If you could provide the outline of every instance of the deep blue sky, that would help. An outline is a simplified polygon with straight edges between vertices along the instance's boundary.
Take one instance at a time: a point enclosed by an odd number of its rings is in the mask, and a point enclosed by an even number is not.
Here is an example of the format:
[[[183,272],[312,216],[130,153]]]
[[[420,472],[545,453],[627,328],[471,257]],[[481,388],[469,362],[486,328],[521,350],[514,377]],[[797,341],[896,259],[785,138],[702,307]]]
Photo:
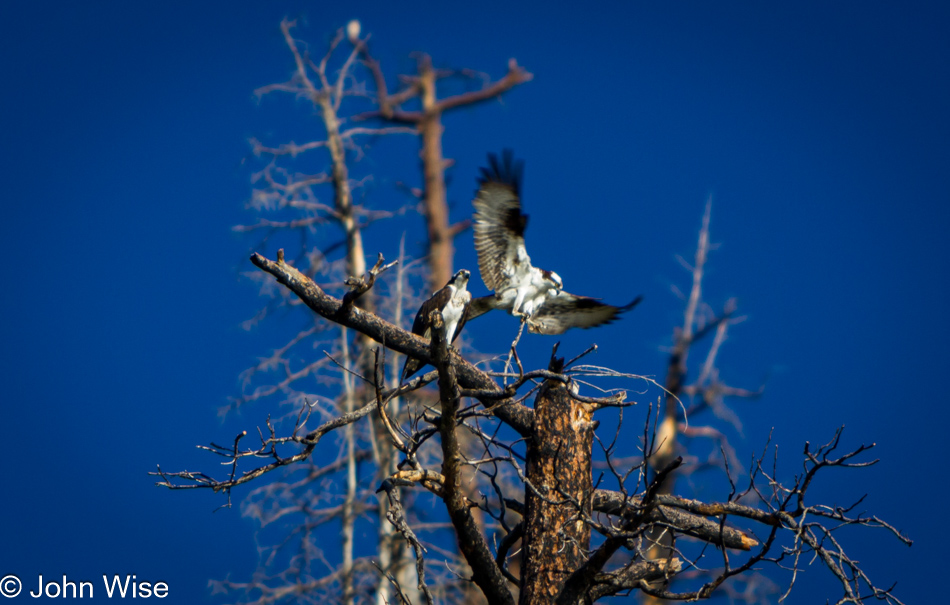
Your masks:
[[[241,281],[249,241],[230,233],[230,225],[251,220],[242,207],[250,193],[247,138],[299,127],[303,141],[312,125],[283,110],[288,103],[254,101],[253,89],[288,77],[293,65],[277,30],[281,16],[302,17],[297,36],[321,45],[335,28],[358,16],[388,69],[410,71],[412,50],[429,51],[438,66],[469,67],[500,76],[513,56],[536,77],[503,100],[446,119],[445,154],[457,160],[450,192],[455,220],[466,217],[476,172],[486,153],[509,145],[528,161],[524,205],[532,217],[527,242],[535,263],[558,270],[569,290],[622,302],[641,292],[647,301],[617,326],[565,336],[562,350],[578,352],[594,340],[602,347],[596,362],[643,374],[662,374],[664,346],[683,306],[669,291],[688,280],[673,255],[691,255],[704,201],[713,195],[713,240],[722,244],[711,260],[707,295],[715,305],[734,295],[750,320],[735,329],[721,356],[726,380],[753,387],[769,375],[767,395],[755,404],[739,404],[746,427],[740,451],[761,448],[772,426],[790,477],[804,441],[823,442],[843,423],[847,445],[877,442],[878,467],[838,475],[823,487],[843,504],[868,491],[867,507],[917,540],[909,551],[879,531],[848,535],[852,548],[880,584],[899,581],[898,597],[923,603],[936,590],[935,569],[946,550],[947,529],[922,512],[947,497],[944,436],[948,418],[940,393],[948,358],[946,231],[950,222],[950,17],[942,3],[690,3],[633,9],[628,2],[563,6],[485,2],[435,11],[424,3],[216,3],[32,2],[0,7],[0,61],[4,191],[0,234],[7,260],[0,306],[2,424],[0,576],[14,572],[30,585],[38,575],[86,579],[119,572],[170,583],[173,603],[206,602],[208,578],[246,579],[256,564],[252,524],[235,510],[212,513],[220,498],[158,490],[146,474],[158,462],[168,469],[214,469],[193,446],[255,428],[270,411],[263,405],[220,423],[216,410],[238,391],[237,375],[279,339],[239,328],[260,304],[253,287]],[[835,597],[825,571],[812,566],[793,595],[794,603]],[[474,336],[481,350],[503,349],[508,331]],[[384,181],[374,192],[377,208],[403,201]],[[476,268],[470,237],[459,240],[458,265]],[[552,342],[536,337],[525,352],[542,361]],[[412,156],[372,160],[412,166]]]

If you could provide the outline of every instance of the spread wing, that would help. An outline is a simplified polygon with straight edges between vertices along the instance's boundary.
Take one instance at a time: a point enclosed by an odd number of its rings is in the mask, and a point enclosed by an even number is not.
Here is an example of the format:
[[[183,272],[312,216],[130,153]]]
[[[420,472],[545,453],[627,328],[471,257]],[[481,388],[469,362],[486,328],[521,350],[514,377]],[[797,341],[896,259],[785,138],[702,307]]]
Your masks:
[[[641,302],[642,297],[638,297],[629,304],[619,307],[607,304],[593,298],[578,296],[562,291],[556,296],[549,296],[535,313],[529,321],[529,332],[550,335],[561,334],[572,328],[589,328],[609,323],[617,319],[619,315],[631,309]]]
[[[523,235],[529,218],[521,212],[520,197],[520,185],[524,163],[514,160],[511,150],[505,150],[500,161],[496,155],[488,154],[489,168],[483,168],[479,181],[479,188],[473,203],[475,209],[474,220],[474,236],[481,277],[490,290],[497,291],[504,288],[515,275],[522,273],[530,266],[530,259],[525,249]]]

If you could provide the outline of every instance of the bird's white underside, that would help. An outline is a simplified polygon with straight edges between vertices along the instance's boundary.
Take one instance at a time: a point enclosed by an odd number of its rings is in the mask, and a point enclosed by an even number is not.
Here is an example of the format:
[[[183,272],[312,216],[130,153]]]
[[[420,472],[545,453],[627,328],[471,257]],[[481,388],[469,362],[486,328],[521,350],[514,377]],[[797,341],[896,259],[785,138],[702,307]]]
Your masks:
[[[545,279],[540,269],[528,265],[527,271],[514,272],[507,287],[495,293],[501,308],[507,309],[514,315],[524,315],[531,316],[543,303],[545,299],[554,287],[551,281]]]
[[[466,289],[460,290],[454,286],[449,286],[452,290],[452,297],[449,302],[442,311],[442,315],[446,328],[446,340],[449,344],[452,342],[459,323],[463,315],[465,307],[471,300],[471,293]]]

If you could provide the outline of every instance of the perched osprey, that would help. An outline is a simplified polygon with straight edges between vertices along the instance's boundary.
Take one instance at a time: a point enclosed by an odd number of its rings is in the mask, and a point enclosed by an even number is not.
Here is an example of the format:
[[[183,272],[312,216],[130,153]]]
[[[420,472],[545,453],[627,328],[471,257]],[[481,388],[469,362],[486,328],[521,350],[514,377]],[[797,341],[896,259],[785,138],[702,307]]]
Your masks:
[[[412,332],[427,339],[431,339],[431,333],[430,314],[436,310],[440,310],[445,324],[447,343],[451,344],[460,333],[468,318],[469,306],[472,299],[471,293],[467,291],[467,284],[470,277],[470,272],[463,269],[454,274],[447,284],[426,301],[422,305],[416,315],[412,328]],[[417,372],[426,364],[414,358],[407,358],[403,372],[403,381]]]
[[[563,291],[562,280],[556,273],[532,266],[523,239],[529,217],[521,212],[520,185],[524,162],[515,161],[510,150],[504,150],[501,162],[495,154],[488,155],[489,167],[482,169],[478,191],[474,200],[474,234],[480,272],[485,285],[495,294],[474,299],[469,309],[468,320],[494,309],[503,309],[527,323],[530,332],[544,334],[560,334],[573,327],[588,328],[608,323],[640,302],[641,297],[622,307],[609,305],[592,298],[577,296]]]

